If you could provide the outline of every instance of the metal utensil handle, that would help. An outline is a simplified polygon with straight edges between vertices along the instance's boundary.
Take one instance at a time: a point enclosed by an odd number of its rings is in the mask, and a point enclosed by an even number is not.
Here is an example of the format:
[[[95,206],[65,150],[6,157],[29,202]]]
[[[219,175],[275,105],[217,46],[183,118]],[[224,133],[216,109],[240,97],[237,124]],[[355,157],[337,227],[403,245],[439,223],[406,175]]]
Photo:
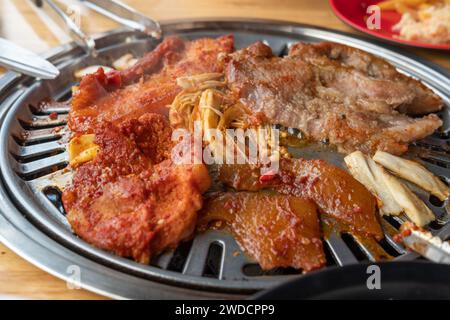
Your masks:
[[[143,15],[132,8],[113,0],[79,0],[90,8],[114,20],[119,23],[135,30],[140,31],[158,39],[161,37],[162,32],[159,23]]]
[[[0,65],[12,70],[43,79],[55,79],[59,74],[59,70],[51,63],[30,51],[18,46],[10,41],[2,38],[0,38]]]
[[[95,41],[89,36],[84,33],[80,28],[69,16],[65,14],[63,10],[58,7],[52,0],[44,0],[62,19],[68,29],[70,35],[75,42],[80,46],[89,54],[95,54]]]

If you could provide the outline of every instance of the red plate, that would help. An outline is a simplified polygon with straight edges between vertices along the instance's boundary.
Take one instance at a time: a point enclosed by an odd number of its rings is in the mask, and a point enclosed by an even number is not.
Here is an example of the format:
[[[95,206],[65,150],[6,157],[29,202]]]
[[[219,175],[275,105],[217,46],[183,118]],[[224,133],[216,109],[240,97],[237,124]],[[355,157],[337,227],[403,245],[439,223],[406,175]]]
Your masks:
[[[398,38],[398,32],[391,31],[393,26],[400,21],[401,15],[395,11],[387,10],[381,10],[381,30],[372,30],[367,27],[366,23],[366,19],[371,15],[367,13],[367,8],[382,1],[378,0],[329,0],[332,8],[336,15],[345,22],[355,28],[361,31],[376,37],[393,42],[418,47],[445,50],[450,50],[450,44],[433,44],[416,41],[407,41]]]

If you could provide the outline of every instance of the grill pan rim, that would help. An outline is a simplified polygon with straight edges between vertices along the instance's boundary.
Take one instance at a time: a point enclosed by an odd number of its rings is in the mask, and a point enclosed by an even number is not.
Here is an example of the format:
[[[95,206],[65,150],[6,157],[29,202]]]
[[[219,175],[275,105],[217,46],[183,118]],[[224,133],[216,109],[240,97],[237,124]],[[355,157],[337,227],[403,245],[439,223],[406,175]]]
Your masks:
[[[277,21],[253,19],[245,19],[244,25],[246,23],[254,27],[263,24],[266,29],[275,26],[282,27],[287,29],[279,32],[295,33],[295,28],[309,29],[332,34],[337,34],[343,37],[349,37],[355,41],[367,40],[366,39],[341,32],[324,28],[319,28],[312,26],[281,21]],[[181,25],[185,24],[191,27],[196,26],[200,30],[210,24],[228,31],[233,28],[226,24],[240,22],[242,23],[243,19],[222,19],[213,21],[205,19],[194,20],[188,19],[190,20],[184,20],[164,22],[162,23],[163,27],[167,29],[167,34],[178,30],[177,28],[184,29]],[[51,54],[46,56],[51,59],[49,60],[55,59],[64,52],[68,50],[79,50],[72,44],[68,44],[56,49]],[[418,62],[422,65],[434,68],[439,71],[432,71],[439,73],[445,77],[445,73],[450,75],[448,71],[443,69],[437,65],[429,62],[424,63]],[[133,34],[135,33],[121,30],[114,30],[114,31],[101,34],[98,38],[122,33]],[[11,76],[9,72],[6,76],[6,81],[2,82],[4,78],[0,79],[0,89],[11,83],[11,80],[7,78]],[[236,31],[242,31],[242,24],[233,26]],[[413,55],[408,54],[409,57],[405,56],[404,58],[412,59],[416,61],[420,61],[420,58],[409,58]],[[164,272],[173,273],[175,272],[158,269],[157,268],[158,273]],[[6,166],[6,161],[3,154],[1,164]],[[218,282],[223,285],[223,280],[210,279],[214,282]],[[2,138],[1,143],[4,145],[6,141],[5,137],[2,133]],[[13,243],[5,239],[5,243],[10,243],[11,247],[14,247]],[[370,40],[369,44],[374,46],[375,41]],[[401,54],[403,53],[397,53],[401,50],[394,49],[394,53]],[[267,34],[268,30],[261,32],[261,34]],[[197,276],[192,278],[193,281],[198,280]],[[13,111],[8,113],[12,117]],[[255,31],[250,28],[243,30],[248,30]],[[269,23],[270,24],[274,25],[267,27]],[[382,47],[387,47],[384,43]],[[17,78],[14,74],[12,78]],[[3,128],[3,132],[8,131]],[[100,252],[104,255],[104,250]],[[182,275],[186,278],[190,276]],[[5,112],[11,110],[5,110]]]

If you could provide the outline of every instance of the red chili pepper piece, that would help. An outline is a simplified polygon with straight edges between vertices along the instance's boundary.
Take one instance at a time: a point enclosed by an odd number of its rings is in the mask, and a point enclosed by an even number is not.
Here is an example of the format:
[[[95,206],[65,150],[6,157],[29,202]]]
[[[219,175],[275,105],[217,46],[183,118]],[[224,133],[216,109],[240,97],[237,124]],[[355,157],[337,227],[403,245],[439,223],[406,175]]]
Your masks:
[[[53,120],[57,119],[58,115],[56,112],[53,112],[49,114],[49,118],[52,120]]]
[[[122,83],[120,72],[116,70],[109,71],[111,72],[106,73],[106,81],[109,88],[120,88]]]
[[[259,179],[260,183],[263,183],[271,181],[275,178],[276,178],[278,174],[273,172],[268,172],[265,174],[260,176]]]

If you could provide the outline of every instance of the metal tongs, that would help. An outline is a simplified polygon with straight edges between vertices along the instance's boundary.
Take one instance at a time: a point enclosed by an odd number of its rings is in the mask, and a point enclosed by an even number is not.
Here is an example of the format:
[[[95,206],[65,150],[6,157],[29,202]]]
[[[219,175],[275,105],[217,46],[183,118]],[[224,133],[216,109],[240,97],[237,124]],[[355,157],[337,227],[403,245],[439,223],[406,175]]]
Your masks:
[[[401,233],[400,234],[404,244],[408,248],[418,253],[429,260],[438,263],[450,264],[450,242],[445,241],[450,235],[448,230],[439,236],[433,236],[430,232],[416,226],[410,222],[405,222],[400,229]]]
[[[88,7],[101,14],[106,16],[127,27],[144,33],[152,37],[159,39],[162,33],[159,23],[145,16],[133,9],[114,0],[78,0]],[[95,42],[93,38],[85,34],[77,24],[52,0],[42,0],[45,2],[60,16],[65,24],[72,39],[90,55],[96,55]],[[42,1],[36,1],[38,6]]]

